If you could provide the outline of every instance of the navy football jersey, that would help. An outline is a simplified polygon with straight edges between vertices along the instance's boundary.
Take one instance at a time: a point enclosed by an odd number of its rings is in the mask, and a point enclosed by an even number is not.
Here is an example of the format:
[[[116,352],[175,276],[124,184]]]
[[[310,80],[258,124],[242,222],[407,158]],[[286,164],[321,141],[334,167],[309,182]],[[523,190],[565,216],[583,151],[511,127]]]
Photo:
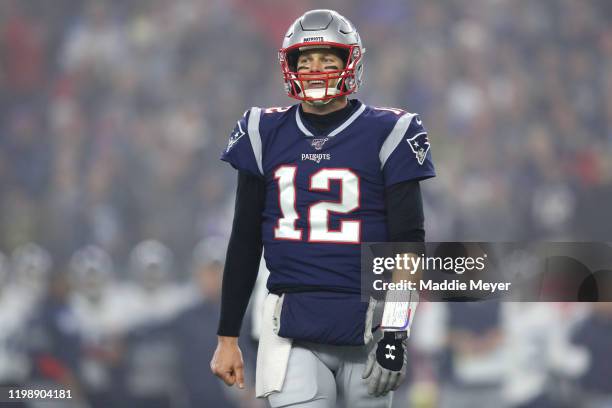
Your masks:
[[[371,107],[353,100],[353,114],[337,127],[321,134],[301,119],[299,104],[283,108],[251,108],[237,124],[221,157],[235,168],[262,177],[267,185],[262,229],[265,259],[270,275],[267,285],[270,291],[277,292],[283,288],[304,287],[360,294],[360,242],[386,242],[387,234],[384,192],[386,187],[404,181],[426,179],[435,176],[427,134],[418,115],[398,109]]]

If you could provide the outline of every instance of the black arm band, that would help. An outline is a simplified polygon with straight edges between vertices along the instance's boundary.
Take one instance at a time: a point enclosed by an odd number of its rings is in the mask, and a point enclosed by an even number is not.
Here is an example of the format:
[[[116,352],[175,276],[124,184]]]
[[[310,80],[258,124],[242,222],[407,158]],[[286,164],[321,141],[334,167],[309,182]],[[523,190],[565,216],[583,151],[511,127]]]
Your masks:
[[[243,172],[239,172],[233,224],[227,251],[223,277],[220,320],[217,335],[239,337],[240,329],[257,276],[262,252],[262,215],[265,198],[265,181],[259,177]]]

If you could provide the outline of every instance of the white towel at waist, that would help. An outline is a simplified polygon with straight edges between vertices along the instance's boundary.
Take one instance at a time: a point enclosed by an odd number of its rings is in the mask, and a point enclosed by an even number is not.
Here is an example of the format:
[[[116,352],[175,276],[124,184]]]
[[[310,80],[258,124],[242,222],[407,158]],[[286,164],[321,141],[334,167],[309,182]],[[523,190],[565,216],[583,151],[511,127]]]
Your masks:
[[[292,340],[280,337],[275,333],[274,319],[276,311],[277,318],[280,318],[280,309],[282,299],[277,295],[269,293],[265,299],[262,313],[261,328],[257,358],[256,375],[256,397],[261,398],[266,397],[272,393],[281,391],[285,377],[290,353],[292,345]],[[276,310],[278,304],[279,310]]]

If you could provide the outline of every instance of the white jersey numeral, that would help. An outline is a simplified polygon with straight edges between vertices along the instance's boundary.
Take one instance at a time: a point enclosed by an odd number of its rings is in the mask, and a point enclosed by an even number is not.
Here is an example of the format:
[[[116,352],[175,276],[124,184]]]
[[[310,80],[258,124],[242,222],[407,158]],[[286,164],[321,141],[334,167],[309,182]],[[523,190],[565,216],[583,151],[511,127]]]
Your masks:
[[[308,218],[310,228],[309,231],[309,242],[317,242],[360,243],[360,221],[356,220],[341,220],[339,230],[331,230],[329,227],[330,212],[345,214],[349,213],[355,210],[359,207],[359,178],[351,171],[347,169],[322,169],[311,176],[310,183],[310,189],[317,191],[330,191],[330,180],[340,180],[340,202],[322,201],[311,205],[309,209]]]
[[[349,169],[341,168],[324,168],[311,175],[309,189],[313,191],[330,191],[330,180],[340,180],[340,201],[321,201],[311,204],[308,209],[308,217],[309,231],[308,242],[343,243],[357,244],[361,241],[361,222],[357,220],[340,220],[338,230],[331,230],[329,226],[330,213],[347,214],[359,208],[360,198],[360,188],[359,177]],[[296,222],[299,217],[296,207],[296,189],[295,182],[297,167],[292,165],[285,165],[278,168],[274,174],[275,180],[278,180],[279,198],[279,205],[282,215],[274,230],[275,239],[290,240],[302,240],[302,231],[296,227]]]
[[[283,217],[279,219],[274,232],[276,239],[301,240],[302,236],[302,231],[296,228],[295,224],[299,216],[296,209],[296,194],[295,179],[297,171],[297,166],[280,166],[274,173],[275,180],[278,180],[279,198],[279,206],[282,213]]]

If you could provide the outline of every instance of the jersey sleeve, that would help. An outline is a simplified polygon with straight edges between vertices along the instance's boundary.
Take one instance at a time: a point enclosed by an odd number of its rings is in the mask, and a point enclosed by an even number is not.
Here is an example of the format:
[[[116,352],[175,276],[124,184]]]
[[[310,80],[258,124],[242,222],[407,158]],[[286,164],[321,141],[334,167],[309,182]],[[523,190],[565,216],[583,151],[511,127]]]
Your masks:
[[[259,108],[253,107],[245,112],[244,116],[238,120],[234,129],[230,135],[228,143],[221,155],[221,160],[229,163],[233,167],[238,170],[244,171],[257,176],[263,176],[262,163],[261,137],[259,131],[259,123],[261,112]]]
[[[436,176],[432,159],[427,132],[424,128],[420,117],[416,114],[406,113],[399,118],[394,127],[383,143],[379,154],[386,187],[405,181],[413,180],[418,181]]]

